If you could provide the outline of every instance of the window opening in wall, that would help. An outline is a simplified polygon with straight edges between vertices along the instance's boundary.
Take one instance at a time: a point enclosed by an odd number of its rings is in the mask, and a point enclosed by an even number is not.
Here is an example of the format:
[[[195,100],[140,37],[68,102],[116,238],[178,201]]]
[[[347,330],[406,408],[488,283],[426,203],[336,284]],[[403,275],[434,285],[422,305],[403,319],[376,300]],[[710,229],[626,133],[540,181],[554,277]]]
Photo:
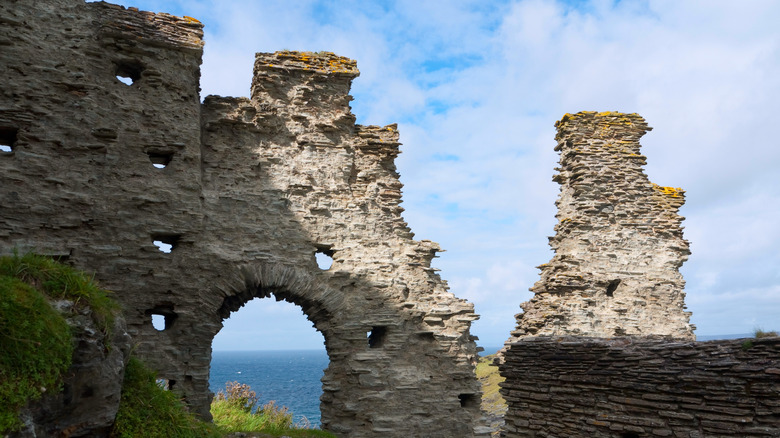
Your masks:
[[[329,365],[329,358],[324,346],[324,336],[313,327],[299,306],[286,301],[275,301],[273,295],[267,298],[253,298],[223,320],[222,330],[213,338],[211,366],[209,376],[209,389],[213,392],[225,391],[227,382],[236,381],[250,386],[260,398],[257,405],[261,406],[271,400],[275,400],[277,406],[285,406],[292,412],[294,424],[303,421],[303,416],[314,426],[320,426],[320,399],[322,393],[324,371]]]
[[[172,390],[176,382],[177,381],[173,379],[157,378],[156,380],[156,384],[161,388],[165,390]]]
[[[165,316],[160,314],[152,314],[151,317],[153,326],[156,330],[161,331],[165,330]]]
[[[147,311],[146,314],[150,317],[153,327],[158,331],[162,331],[170,329],[173,325],[178,316],[176,312],[173,310],[174,306],[170,303],[166,303],[157,306],[154,308]]]
[[[0,127],[0,153],[8,153],[12,152],[16,144],[17,138],[18,129],[14,128],[6,127]]]
[[[606,294],[608,297],[612,297],[615,291],[621,282],[620,278],[609,282],[608,286],[607,284]]]
[[[329,270],[333,263],[333,259],[334,251],[330,250],[330,246],[323,245],[318,247],[315,253],[315,257],[318,267],[322,270]]]
[[[474,394],[462,394],[458,395],[458,399],[459,397],[461,407],[468,408],[475,407],[478,403],[477,399]]]
[[[174,154],[172,153],[158,153],[148,152],[149,159],[155,168],[163,168],[167,167],[170,163]]]
[[[375,326],[367,335],[368,340],[369,348],[381,348],[384,344],[387,334],[387,327],[381,326]]]
[[[127,85],[132,85],[141,78],[141,74],[144,69],[140,62],[131,60],[132,61],[121,61],[116,63],[116,67],[115,74],[117,79],[121,82]]]
[[[176,247],[180,237],[179,235],[153,235],[152,240],[153,244],[163,253],[169,253],[173,251]]]

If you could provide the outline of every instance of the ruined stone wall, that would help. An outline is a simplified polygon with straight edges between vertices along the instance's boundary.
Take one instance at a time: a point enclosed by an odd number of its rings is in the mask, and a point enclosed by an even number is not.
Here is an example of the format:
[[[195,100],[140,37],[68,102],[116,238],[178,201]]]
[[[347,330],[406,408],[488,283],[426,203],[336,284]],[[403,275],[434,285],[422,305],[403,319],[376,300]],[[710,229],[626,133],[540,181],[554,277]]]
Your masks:
[[[780,431],[780,338],[699,342],[628,338],[602,339],[574,337],[554,338],[553,337],[523,338],[510,347],[499,370],[507,379],[501,390],[509,405],[503,437],[547,437],[778,437]]]
[[[690,313],[684,310],[684,281],[678,269],[690,253],[682,234],[681,217],[677,213],[684,201],[683,190],[650,183],[642,168],[647,158],[640,154],[639,140],[650,128],[638,114],[581,112],[566,115],[557,123],[556,150],[560,152],[560,171],[553,179],[561,185],[561,192],[556,204],[558,208],[556,235],[549,240],[555,254],[550,262],[540,266],[541,278],[531,289],[536,295],[521,306],[524,312],[516,316],[518,324],[509,341],[528,336],[565,334],[596,337],[661,335],[692,340],[694,327],[689,323]]]
[[[453,296],[429,264],[440,247],[431,241],[416,241],[401,215],[401,184],[393,162],[399,146],[396,127],[357,126],[349,108],[349,88],[358,71],[353,61],[333,55],[284,52],[257,55],[250,99],[208,96],[202,104],[199,95],[199,68],[202,52],[202,25],[195,20],[76,0],[12,0],[0,3],[0,20],[8,31],[0,35],[0,142],[12,150],[0,153],[0,254],[19,250],[54,255],[90,273],[121,302],[138,354],[180,393],[196,413],[208,418],[210,346],[224,319],[254,297],[273,297],[298,304],[324,337],[330,361],[323,380],[322,425],[340,436],[473,436],[478,422],[480,389],[473,372],[477,348],[468,330],[475,317],[472,305]],[[333,267],[322,271],[314,261],[317,251],[333,257]],[[157,332],[151,324],[152,314],[165,317],[165,329]],[[171,243],[171,253],[160,252],[154,241]],[[131,78],[131,86],[120,82],[116,76]]]

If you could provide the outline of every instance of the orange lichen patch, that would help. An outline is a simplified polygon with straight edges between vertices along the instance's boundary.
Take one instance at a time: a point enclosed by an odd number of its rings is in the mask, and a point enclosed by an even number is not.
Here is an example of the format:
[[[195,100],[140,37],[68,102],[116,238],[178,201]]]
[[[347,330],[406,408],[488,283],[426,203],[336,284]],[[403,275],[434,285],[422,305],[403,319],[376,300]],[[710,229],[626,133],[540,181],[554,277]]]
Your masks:
[[[192,23],[196,23],[200,24],[202,23],[198,20],[192,17],[188,16],[183,16],[184,19]]]
[[[674,198],[679,198],[684,194],[684,190],[680,188],[677,188],[660,186],[654,183],[651,183],[652,187],[656,190],[665,195],[670,196]]]
[[[311,52],[289,51],[279,51],[272,55],[277,62],[265,62],[268,67],[293,68],[325,74],[344,74],[356,76],[359,75],[359,71],[354,60],[336,55],[331,52]]]

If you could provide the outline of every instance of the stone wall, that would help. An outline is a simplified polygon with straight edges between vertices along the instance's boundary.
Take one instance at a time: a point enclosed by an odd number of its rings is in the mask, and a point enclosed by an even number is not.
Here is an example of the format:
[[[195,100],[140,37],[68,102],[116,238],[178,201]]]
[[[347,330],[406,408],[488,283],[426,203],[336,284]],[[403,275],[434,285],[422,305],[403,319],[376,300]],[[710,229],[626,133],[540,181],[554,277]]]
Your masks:
[[[0,36],[0,143],[10,150],[0,152],[0,254],[16,249],[53,255],[95,275],[102,286],[113,291],[122,305],[136,352],[180,393],[196,413],[208,418],[211,342],[227,317],[253,298],[273,297],[298,304],[324,337],[330,363],[324,374],[321,407],[323,426],[341,436],[469,436],[485,432],[478,427],[480,388],[474,374],[477,348],[468,328],[476,317],[472,305],[453,296],[429,263],[440,248],[433,241],[416,241],[401,215],[401,186],[394,164],[399,144],[395,126],[357,126],[349,107],[349,88],[358,71],[353,61],[327,53],[283,52],[257,55],[250,99],[208,96],[201,104],[199,93],[199,66],[202,54],[202,25],[196,20],[77,0],[13,0],[0,3],[0,19],[6,31]],[[314,258],[317,252],[333,257],[332,268],[321,271]],[[152,315],[165,317],[165,329],[159,332],[152,326]],[[159,251],[155,241],[173,245],[169,253]]]
[[[693,339],[694,326],[689,323],[690,313],[684,310],[684,282],[678,270],[690,253],[688,243],[682,236],[682,217],[676,214],[685,201],[682,189],[652,185],[642,170],[647,158],[640,154],[639,140],[650,128],[638,114],[581,112],[566,115],[557,123],[556,150],[560,152],[560,166],[553,180],[561,184],[561,192],[556,204],[558,208],[556,234],[549,242],[555,254],[550,262],[540,266],[541,278],[530,290],[536,293],[531,300],[522,305],[523,313],[517,315],[518,324],[508,343],[525,336],[566,335],[602,337],[663,335],[683,339]]]
[[[523,338],[510,347],[499,370],[507,379],[501,390],[509,405],[503,436],[554,437],[749,437],[780,437],[780,337],[722,341],[696,342],[627,338],[603,339],[572,337]]]

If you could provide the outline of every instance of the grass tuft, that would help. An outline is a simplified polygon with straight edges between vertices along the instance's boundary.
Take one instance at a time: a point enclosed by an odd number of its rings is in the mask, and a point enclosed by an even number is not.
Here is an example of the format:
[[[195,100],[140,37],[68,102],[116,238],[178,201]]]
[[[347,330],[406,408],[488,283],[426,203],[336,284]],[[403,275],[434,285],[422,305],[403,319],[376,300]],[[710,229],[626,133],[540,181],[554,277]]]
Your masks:
[[[779,336],[777,331],[765,331],[760,328],[756,328],[754,332],[754,338],[779,337],[777,336]]]
[[[165,438],[169,437],[184,438],[194,438],[217,437],[221,436],[212,425],[199,420],[192,414],[186,411],[184,405],[174,392],[162,389],[156,382],[156,374],[144,366],[141,361],[132,357],[126,366],[119,411],[111,434],[111,438],[132,438],[136,437],[155,438]]]
[[[63,376],[71,365],[73,349],[70,329],[64,317],[51,307],[45,295],[35,288],[21,280],[3,273],[0,277],[0,433],[18,430],[21,424],[18,417],[20,409],[30,402],[38,399],[46,392],[55,392],[59,390]]]
[[[50,258],[29,253],[21,256],[0,257],[0,276],[6,276],[16,278],[34,287],[53,300],[65,299],[73,302],[76,310],[87,307],[91,308],[93,317],[98,327],[107,338],[113,325],[115,313],[119,310],[119,305],[109,296],[110,292],[102,289],[94,282],[92,277]]]
[[[238,433],[252,434],[252,436],[275,437],[287,436],[292,438],[299,437],[335,437],[331,433],[317,429],[308,429],[308,424],[298,425],[293,425],[293,416],[286,407],[278,407],[273,400],[256,409],[259,399],[256,393],[248,385],[237,382],[227,382],[225,391],[219,391],[212,403],[211,408],[214,424],[224,433]]]

